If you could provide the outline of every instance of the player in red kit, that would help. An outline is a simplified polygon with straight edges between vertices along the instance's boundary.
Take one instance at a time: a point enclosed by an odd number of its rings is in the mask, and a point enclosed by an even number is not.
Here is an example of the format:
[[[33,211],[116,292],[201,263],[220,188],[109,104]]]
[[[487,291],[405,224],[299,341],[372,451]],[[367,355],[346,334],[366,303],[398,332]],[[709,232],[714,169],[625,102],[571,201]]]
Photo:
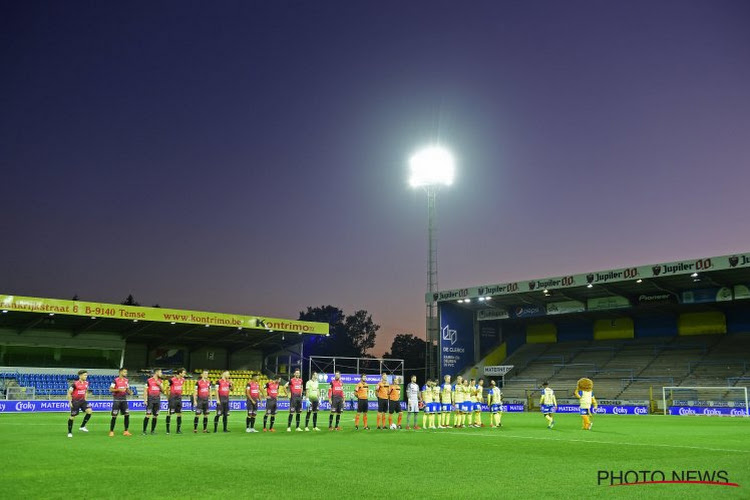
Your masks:
[[[284,387],[288,389],[290,396],[290,403],[287,432],[291,432],[291,427],[293,414],[296,414],[296,432],[304,432],[300,427],[300,422],[302,407],[303,385],[303,381],[300,374],[300,370],[296,369],[291,380]]]
[[[211,382],[208,378],[209,374],[208,370],[203,370],[201,377],[196,383],[193,398],[193,408],[195,413],[194,422],[194,428],[193,432],[197,433],[198,424],[200,415],[203,415],[203,433],[208,433],[207,427],[208,423],[208,416],[210,412],[210,407],[212,388]]]
[[[279,390],[280,379],[274,379],[268,381],[265,386],[266,400],[266,409],[263,421],[263,432],[266,432],[267,428],[267,424],[270,416],[270,425],[268,428],[268,432],[275,432],[274,425],[277,408],[277,401]]]
[[[216,409],[217,413],[214,419],[214,433],[218,432],[218,426],[219,418],[222,417],[223,428],[223,432],[230,432],[227,428],[229,408],[229,396],[233,388],[233,384],[229,378],[229,371],[224,371],[221,378],[216,384],[216,390],[217,400]]]
[[[110,391],[113,396],[109,436],[113,438],[117,416],[121,413],[124,419],[124,437],[133,435],[128,431],[129,427],[129,412],[127,396],[132,394],[127,377],[127,369],[120,368],[118,377],[116,377],[110,386]]]
[[[151,419],[151,435],[155,434],[155,430],[161,401],[161,395],[164,391],[162,385],[162,372],[159,368],[153,371],[153,376],[147,380],[147,386],[144,395],[146,407],[145,417],[143,423],[143,435],[146,435],[149,421]]]
[[[258,380],[258,376],[256,373],[247,384],[246,389],[247,402],[246,403],[247,410],[246,425],[246,432],[250,433],[257,432],[254,428],[260,397],[260,386]]]
[[[182,415],[182,403],[183,388],[185,380],[185,374],[186,370],[184,368],[180,368],[175,371],[175,376],[169,379],[169,385],[168,414],[166,418],[166,433],[169,434],[170,430],[171,415],[176,413],[177,427],[176,433],[181,435]]]
[[[329,430],[334,430],[333,423],[334,414],[336,416],[335,423],[335,430],[340,432],[340,419],[344,404],[344,391],[343,382],[340,377],[340,372],[336,371],[328,392],[329,399],[331,404],[331,412],[329,416]]]
[[[67,427],[68,429],[67,437],[72,438],[72,428],[74,419],[80,411],[84,411],[85,415],[79,430],[82,432],[88,432],[86,425],[91,416],[92,412],[88,405],[87,398],[88,389],[89,385],[87,381],[87,370],[80,370],[78,373],[78,380],[72,384],[68,391],[68,400],[70,407],[70,414]]]

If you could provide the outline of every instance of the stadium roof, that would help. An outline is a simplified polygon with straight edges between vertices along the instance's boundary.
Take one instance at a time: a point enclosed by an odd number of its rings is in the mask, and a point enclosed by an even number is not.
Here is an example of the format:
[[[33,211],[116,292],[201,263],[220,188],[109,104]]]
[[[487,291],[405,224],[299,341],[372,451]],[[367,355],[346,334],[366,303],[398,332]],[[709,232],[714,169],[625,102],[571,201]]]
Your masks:
[[[701,297],[708,292],[716,295],[712,299],[704,302],[723,303],[728,306],[729,301],[739,298],[750,298],[747,291],[750,284],[750,254],[732,255],[658,264],[525,281],[485,285],[441,291],[434,295],[426,294],[426,301],[435,300],[440,303],[453,302],[463,307],[487,312],[487,319],[502,319],[514,316],[502,314],[512,308],[525,305],[548,308],[551,303],[570,308],[561,312],[584,312],[570,309],[575,301],[587,306],[586,310],[591,311],[592,301],[623,298],[629,301],[619,307],[635,305],[652,307],[638,308],[642,311],[678,311],[689,307],[693,310],[712,307],[708,305],[701,305]]]
[[[178,342],[189,345],[209,344],[213,346],[263,348],[287,343],[301,335],[328,335],[330,325],[323,323],[265,317],[126,305],[6,295],[0,295],[0,328],[14,328],[20,336],[26,331],[33,329],[70,331],[75,335],[85,332],[102,332],[117,333],[130,342],[157,344]],[[283,343],[286,333],[288,341]]]

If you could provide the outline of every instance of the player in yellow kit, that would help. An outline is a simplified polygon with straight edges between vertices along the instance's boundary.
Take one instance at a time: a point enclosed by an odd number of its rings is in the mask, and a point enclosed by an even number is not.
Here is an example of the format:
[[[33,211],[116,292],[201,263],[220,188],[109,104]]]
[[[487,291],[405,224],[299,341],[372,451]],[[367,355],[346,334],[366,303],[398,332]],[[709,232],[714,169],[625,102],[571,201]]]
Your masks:
[[[432,391],[433,395],[433,414],[431,417],[431,422],[430,429],[436,429],[436,419],[437,421],[437,425],[440,426],[442,419],[442,411],[440,401],[441,393],[441,389],[437,379],[436,379],[431,382]]]
[[[476,424],[474,414],[474,405],[476,401],[476,383],[475,379],[467,379],[465,382],[465,397],[466,395],[465,409],[466,427],[476,427]]]
[[[487,399],[491,415],[491,428],[502,427],[501,419],[502,417],[502,394],[499,387],[497,387],[495,381],[491,379]]]
[[[471,391],[471,387],[468,379],[463,379],[464,393],[464,400],[462,422],[462,427],[466,427],[471,426],[471,419],[473,408],[473,401]]]
[[[483,379],[479,379],[477,384],[474,388],[473,394],[474,398],[474,425],[477,427],[483,427],[484,425],[482,421],[482,404],[484,400],[484,383]]]
[[[423,412],[422,428],[427,429],[429,425],[429,421],[431,418],[434,422],[433,413],[433,393],[431,385],[432,381],[428,379],[425,384],[422,388],[421,393],[422,401],[424,405]]]
[[[451,376],[447,374],[444,378],[444,382],[441,387],[441,408],[442,414],[440,420],[440,428],[446,428],[450,426],[450,419],[453,402],[453,388],[451,384]]]
[[[541,411],[548,423],[548,429],[552,429],[554,425],[553,409],[557,409],[557,401],[553,390],[549,386],[548,382],[544,382],[542,385],[540,404]]]
[[[464,419],[464,414],[463,414],[465,398],[464,386],[462,376],[458,375],[456,381],[456,383],[453,389],[453,408],[455,412],[454,423],[454,428],[462,427]]]

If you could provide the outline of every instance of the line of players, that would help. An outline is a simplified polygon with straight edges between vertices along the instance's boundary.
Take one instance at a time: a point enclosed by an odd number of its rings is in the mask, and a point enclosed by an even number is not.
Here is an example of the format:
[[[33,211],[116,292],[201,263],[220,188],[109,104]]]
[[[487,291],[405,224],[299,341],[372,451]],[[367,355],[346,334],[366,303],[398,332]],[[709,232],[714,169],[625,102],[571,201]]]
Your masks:
[[[168,397],[168,414],[166,418],[166,433],[170,434],[172,416],[176,416],[176,434],[182,434],[182,411],[186,370],[182,368],[175,371],[165,388],[162,371],[157,369],[147,381],[144,393],[145,414],[142,433],[147,436],[150,422],[150,434],[156,434],[157,419],[160,411],[162,394]],[[219,420],[222,422],[223,432],[228,432],[229,396],[234,387],[227,370],[216,383],[210,382],[207,369],[196,382],[192,400],[194,413],[193,432],[197,434],[201,415],[203,420],[202,432],[207,434],[211,402],[216,400],[216,414],[214,418],[214,433],[218,432]],[[303,390],[303,381],[297,369],[292,379],[284,386],[289,394],[290,405],[287,432],[291,432],[292,420],[296,415],[296,430],[301,432],[300,417],[304,406],[307,411],[304,431],[310,431],[309,423],[312,416],[313,431],[320,431],[317,425],[320,398],[317,374],[313,373]],[[255,423],[260,399],[265,397],[266,405],[263,422],[263,431],[274,432],[281,382],[280,378],[270,380],[261,388],[257,374],[248,381],[246,388],[247,406],[246,433],[256,432]],[[72,428],[75,417],[82,411],[85,415],[79,430],[88,433],[87,424],[93,413],[86,400],[89,392],[86,369],[78,372],[79,379],[72,384],[67,393],[70,410],[68,422],[68,437],[72,437]],[[129,431],[130,419],[127,397],[132,394],[127,375],[127,369],[122,368],[109,387],[113,397],[109,436],[113,437],[117,416],[123,414],[125,436],[132,436]],[[329,430],[341,431],[340,420],[344,407],[344,385],[337,371],[328,391],[328,399],[331,403],[331,412],[329,418]]]
[[[228,432],[229,396],[235,387],[229,377],[229,371],[224,371],[220,379],[214,384],[208,378],[208,373],[205,369],[196,383],[192,398],[194,413],[193,432],[197,434],[200,416],[203,416],[203,433],[208,433],[208,421],[212,400],[216,401],[216,414],[214,418],[214,433],[218,432],[219,421],[221,420],[223,432]],[[166,419],[166,433],[170,434],[170,420],[173,413],[177,417],[177,434],[181,433],[182,400],[185,369],[179,369],[169,381],[169,389],[162,389],[161,371],[157,369],[147,382],[146,395],[146,415],[142,432],[146,434],[148,418],[151,418],[151,433],[155,434],[156,420],[161,402],[161,393],[168,395],[168,405],[169,413]],[[301,432],[300,423],[303,406],[307,409],[304,431],[310,431],[309,423],[312,416],[313,431],[320,431],[317,424],[320,396],[316,373],[305,385],[298,369],[284,387],[289,395],[290,406],[286,432],[292,432],[292,420],[296,416],[296,430]],[[266,405],[263,421],[263,432],[274,432],[281,384],[281,378],[271,379],[261,387],[258,375],[254,375],[248,382],[245,389],[247,400],[246,433],[258,432],[255,427],[260,399],[265,397]],[[344,386],[338,371],[330,385],[328,397],[331,403],[331,413],[329,417],[329,430],[340,430],[340,419],[344,406]],[[335,428],[333,422],[335,416]]]
[[[437,386],[436,381],[428,381],[420,391],[414,376],[407,388],[407,428],[419,429],[418,414],[423,407],[424,411],[422,428],[450,428],[450,415],[455,410],[454,427],[481,426],[481,407],[483,391],[483,380],[476,384],[459,376],[455,385],[450,384],[450,377],[446,376],[443,386]],[[176,434],[182,434],[182,410],[186,369],[177,369],[165,388],[161,370],[156,369],[147,381],[144,393],[145,413],[142,430],[143,434],[155,433],[163,395],[168,397],[168,414],[166,418],[166,434],[171,433],[172,415],[176,418]],[[229,396],[234,387],[227,370],[215,384],[208,379],[208,371],[203,371],[196,383],[192,398],[194,414],[193,432],[197,433],[202,415],[202,432],[207,434],[211,402],[216,400],[216,411],[213,429],[215,434],[221,421],[224,432],[228,432]],[[306,410],[304,431],[309,431],[312,417],[312,431],[320,431],[317,425],[320,397],[317,373],[313,373],[305,385],[297,369],[291,380],[284,386],[289,394],[290,405],[286,432],[291,432],[294,419],[296,432],[301,432],[301,412]],[[265,397],[266,405],[263,421],[263,431],[274,432],[281,378],[269,380],[262,388],[256,374],[246,385],[247,406],[246,433],[257,432],[255,425],[260,400]],[[377,430],[400,429],[402,424],[401,391],[400,381],[397,377],[391,385],[384,373],[375,390],[377,401]],[[121,369],[109,388],[113,398],[109,436],[113,437],[117,416],[123,414],[125,436],[131,436],[127,396],[132,395],[126,369]],[[88,432],[87,425],[92,413],[87,401],[88,389],[87,372],[83,370],[78,372],[79,378],[69,389],[70,416],[68,420],[68,437],[72,437],[73,419],[81,412],[86,412],[79,431]],[[331,405],[328,430],[341,431],[340,420],[344,407],[344,384],[337,370],[327,395]],[[358,430],[361,421],[365,430],[369,430],[368,421],[369,385],[364,374],[356,386],[357,410],[354,429]],[[487,400],[491,415],[491,427],[500,427],[502,394],[491,380]]]
[[[458,375],[455,385],[451,383],[451,376],[444,376],[444,384],[438,385],[436,380],[429,380],[420,390],[414,375],[406,388],[407,404],[407,428],[419,429],[418,416],[420,409],[424,410],[421,428],[436,429],[471,427],[482,427],[482,405],[484,398],[484,381],[467,380]],[[155,370],[147,381],[144,399],[146,410],[143,422],[143,435],[147,434],[149,423],[151,434],[155,433],[162,395],[168,396],[168,414],[166,418],[166,433],[170,434],[172,414],[176,416],[176,433],[181,435],[183,394],[186,369],[178,369],[165,389],[161,370]],[[208,371],[203,371],[192,395],[194,417],[193,432],[197,434],[200,419],[203,415],[202,433],[208,433],[208,422],[212,400],[216,400],[216,414],[214,418],[214,433],[218,432],[219,420],[223,425],[223,432],[228,432],[229,396],[234,387],[227,370],[215,384],[208,379]],[[297,432],[303,431],[300,425],[302,410],[306,410],[304,431],[311,431],[309,425],[312,416],[313,431],[320,431],[317,425],[320,398],[317,373],[313,372],[305,385],[297,369],[291,380],[284,386],[289,394],[290,405],[286,432],[291,432],[294,418]],[[255,423],[260,400],[265,397],[266,407],[263,422],[263,431],[274,432],[281,378],[269,380],[262,388],[256,374],[246,385],[247,408],[246,433],[256,432]],[[397,377],[392,385],[384,373],[375,390],[378,402],[377,429],[401,429],[402,418],[400,381]],[[126,369],[121,369],[109,388],[113,398],[109,436],[113,437],[117,416],[122,413],[124,419],[124,435],[129,437],[129,412],[127,396],[132,395]],[[88,388],[87,371],[81,370],[77,381],[69,389],[70,416],[68,420],[68,437],[72,437],[73,420],[81,411],[86,412],[79,431],[88,432],[86,425],[91,417],[92,411],[87,402]],[[328,390],[328,399],[331,403],[329,430],[340,431],[340,420],[344,407],[344,385],[337,370]],[[356,387],[357,411],[354,424],[357,431],[361,420],[365,430],[369,430],[368,421],[369,384],[363,374]],[[491,428],[502,427],[502,393],[492,379],[486,399],[491,417]],[[554,392],[545,381],[541,390],[540,407],[550,430],[555,424],[553,414],[558,405]],[[591,391],[576,391],[585,430],[591,430],[593,413],[597,403]],[[394,413],[398,419],[394,425]],[[451,413],[454,417],[451,426]]]
[[[484,394],[484,380],[475,381],[458,376],[455,384],[451,384],[451,376],[445,375],[443,384],[439,385],[437,380],[428,380],[421,390],[420,399],[424,407],[423,422],[423,428],[436,429],[474,427],[484,427],[482,420],[482,405],[485,401]],[[490,415],[490,428],[498,428],[502,426],[502,394],[495,381],[491,380],[488,388],[486,400]],[[453,425],[451,425],[451,417],[453,413]]]

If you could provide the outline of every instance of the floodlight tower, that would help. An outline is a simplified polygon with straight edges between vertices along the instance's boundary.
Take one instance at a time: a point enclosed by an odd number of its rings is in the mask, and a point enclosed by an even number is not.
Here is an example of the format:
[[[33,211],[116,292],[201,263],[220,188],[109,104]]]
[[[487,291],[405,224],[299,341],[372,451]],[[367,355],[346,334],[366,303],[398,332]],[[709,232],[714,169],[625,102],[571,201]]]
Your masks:
[[[453,182],[455,169],[454,160],[450,152],[441,146],[434,145],[425,148],[414,154],[409,161],[410,173],[409,182],[412,188],[423,188],[427,194],[428,212],[428,278],[427,282],[428,296],[426,315],[426,365],[425,376],[434,379],[437,375],[437,363],[435,346],[439,344],[439,326],[436,311],[436,302],[433,298],[438,289],[437,244],[436,223],[436,196],[440,187],[450,186]]]

